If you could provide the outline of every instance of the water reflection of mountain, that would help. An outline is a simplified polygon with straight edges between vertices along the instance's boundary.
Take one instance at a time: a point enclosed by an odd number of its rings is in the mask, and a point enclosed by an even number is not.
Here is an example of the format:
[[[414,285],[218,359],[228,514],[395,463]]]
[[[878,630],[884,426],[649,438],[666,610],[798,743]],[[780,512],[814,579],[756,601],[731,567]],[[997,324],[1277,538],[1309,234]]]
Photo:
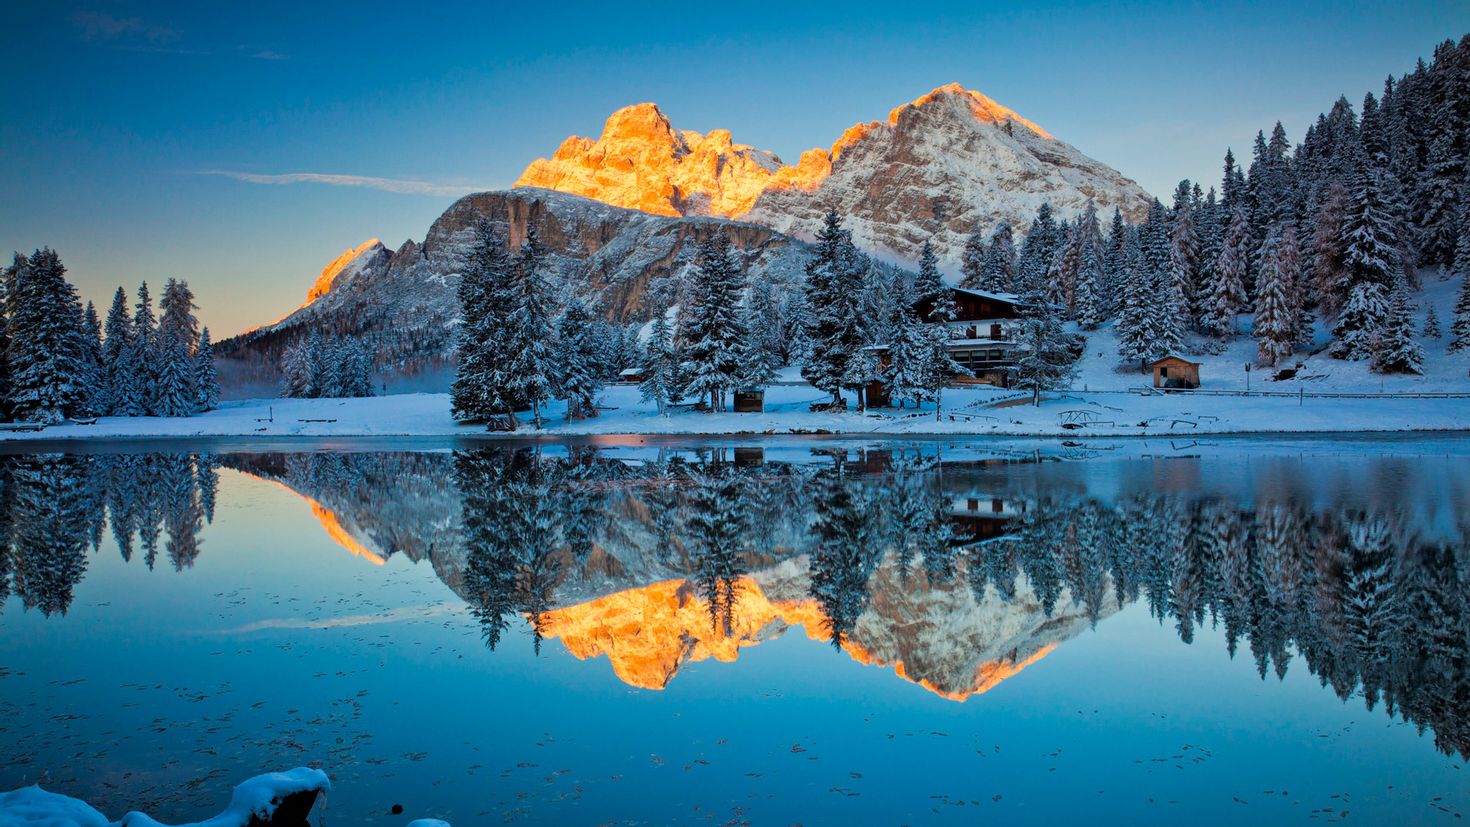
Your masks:
[[[1193,460],[1051,463],[941,462],[934,450],[816,452],[800,462],[765,462],[758,451],[655,453],[617,460],[590,447],[542,453],[531,448],[425,453],[225,455],[221,464],[286,485],[309,499],[329,534],[360,555],[425,560],[471,607],[493,649],[512,624],[529,623],[536,644],[555,638],[578,658],[606,656],[621,679],[638,686],[664,687],[685,663],[724,659],[794,627],[949,698],[984,692],[1126,604],[1141,601],[1187,643],[1204,623],[1223,627],[1231,654],[1248,653],[1262,677],[1284,674],[1295,657],[1343,698],[1361,692],[1366,702],[1434,730],[1440,749],[1465,754],[1470,743],[1462,711],[1470,706],[1466,658],[1470,648],[1470,485],[1447,464],[1394,458]],[[47,457],[3,459],[4,585],[43,612],[63,611],[109,513],[151,564],[161,535],[174,566],[188,566],[213,500],[214,459],[182,456]]]

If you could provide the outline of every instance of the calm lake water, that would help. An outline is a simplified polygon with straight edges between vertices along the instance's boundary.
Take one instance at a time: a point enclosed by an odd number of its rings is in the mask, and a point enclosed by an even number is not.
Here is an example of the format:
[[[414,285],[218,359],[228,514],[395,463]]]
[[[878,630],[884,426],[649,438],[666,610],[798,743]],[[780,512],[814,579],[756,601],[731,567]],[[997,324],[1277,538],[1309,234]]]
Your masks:
[[[88,446],[85,452],[0,455],[0,762],[0,790],[32,783],[88,800],[114,818],[130,808],[180,822],[217,813],[235,783],[262,771],[312,764],[332,773],[326,823],[400,825],[417,816],[474,824],[800,824],[1148,823],[1463,823],[1470,798],[1470,440],[1119,442],[1071,446],[988,441],[637,441],[537,445],[347,444]]]

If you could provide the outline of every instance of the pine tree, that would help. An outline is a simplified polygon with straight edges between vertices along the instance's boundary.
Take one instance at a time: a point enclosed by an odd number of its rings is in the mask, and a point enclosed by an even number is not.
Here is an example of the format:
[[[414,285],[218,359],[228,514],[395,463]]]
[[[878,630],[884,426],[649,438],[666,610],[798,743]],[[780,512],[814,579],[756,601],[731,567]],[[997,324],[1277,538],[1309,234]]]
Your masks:
[[[201,332],[198,350],[196,356],[196,385],[197,397],[195,407],[196,411],[205,412],[217,409],[220,395],[220,387],[214,357],[213,347],[208,327],[204,327]]]
[[[954,378],[974,376],[972,372],[954,360],[950,348],[950,335],[946,325],[939,323],[930,323],[922,325],[928,352],[922,360],[924,371],[922,383],[928,396],[932,397],[936,404],[936,420],[941,419],[942,407],[942,391]]]
[[[480,422],[513,411],[518,400],[508,398],[506,370],[511,358],[505,347],[509,311],[513,297],[510,292],[510,262],[503,245],[488,219],[481,217],[475,225],[475,240],[465,263],[457,292],[461,310],[461,322],[458,334],[456,376],[451,389],[452,411],[456,419]]]
[[[296,343],[286,348],[281,358],[280,369],[282,378],[279,392],[281,396],[289,398],[306,398],[311,396],[314,380],[312,373],[312,361],[308,353],[308,343],[304,340],[298,340]]]
[[[1344,259],[1344,228],[1348,204],[1347,190],[1339,183],[1334,181],[1329,186],[1316,216],[1312,244],[1312,280],[1318,300],[1318,305],[1325,315],[1335,316],[1345,304],[1351,285]]]
[[[1372,358],[1378,350],[1378,340],[1388,319],[1388,304],[1383,286],[1375,281],[1363,281],[1354,286],[1333,330],[1334,341],[1329,350],[1330,355],[1336,358],[1356,361]]]
[[[553,339],[552,291],[545,272],[544,249],[540,243],[534,223],[527,226],[527,235],[512,266],[511,279],[506,292],[508,314],[503,335],[509,360],[504,372],[507,397],[532,407],[534,426],[541,428],[540,407],[550,396],[554,368]]]
[[[839,407],[844,403],[841,396],[842,382],[849,359],[862,346],[860,325],[855,304],[858,274],[853,271],[857,256],[835,210],[827,212],[822,229],[816,234],[815,255],[806,268],[805,302],[807,315],[804,346],[807,352],[802,367],[802,376],[816,388],[832,395],[832,404]]]
[[[1373,371],[1381,373],[1402,373],[1423,374],[1424,348],[1415,340],[1411,307],[1406,285],[1400,279],[1392,289],[1386,322],[1374,348],[1373,359]]]
[[[1017,264],[1016,276],[1011,291],[1018,293],[1024,293],[1045,285],[1047,276],[1060,243],[1051,205],[1043,201],[1023,243]]]
[[[198,396],[195,362],[198,343],[198,323],[192,312],[196,308],[193,302],[193,295],[186,282],[169,278],[161,298],[162,312],[157,330],[155,350],[157,361],[155,415],[171,417],[188,416],[195,412]]]
[[[1013,293],[1016,289],[1016,279],[1017,257],[1013,231],[1009,223],[1001,222],[992,233],[985,251],[985,256],[978,285],[979,289],[994,293]]]
[[[889,351],[889,360],[883,379],[887,383],[890,397],[902,407],[906,401],[913,401],[916,407],[927,392],[928,362],[932,354],[927,330],[910,305],[901,310],[895,336]]]
[[[1458,277],[1460,281],[1450,330],[1451,340],[1448,348],[1451,353],[1470,347],[1470,209],[1466,209],[1463,215],[1457,244],[1454,264],[1450,272],[1451,277]]]
[[[1077,224],[1078,240],[1078,269],[1075,277],[1076,289],[1076,312],[1081,325],[1088,329],[1095,329],[1110,317],[1114,300],[1109,294],[1110,289],[1108,275],[1106,271],[1106,249],[1097,223],[1095,207],[1090,203]]]
[[[739,302],[743,279],[732,255],[728,237],[722,230],[715,230],[700,245],[694,282],[694,304],[681,322],[680,333],[686,341],[685,360],[686,383],[682,394],[695,398],[708,397],[710,411],[723,411],[726,394],[736,387],[740,349],[744,338]]]
[[[921,250],[919,261],[919,270],[913,285],[913,296],[915,301],[923,303],[928,307],[927,321],[945,323],[951,321],[954,317],[956,309],[949,289],[944,283],[938,267],[937,257],[930,242],[926,240]]]
[[[558,323],[556,357],[558,393],[567,401],[567,416],[570,420],[597,417],[596,397],[603,387],[594,369],[595,355],[590,312],[582,300],[574,299],[569,302]]]
[[[1288,272],[1291,265],[1283,251],[1282,226],[1278,224],[1271,232],[1261,246],[1254,329],[1260,362],[1264,365],[1273,366],[1292,353],[1296,340],[1296,316],[1290,296],[1294,283],[1294,274]]]
[[[1432,142],[1416,205],[1417,226],[1419,230],[1419,263],[1425,266],[1448,265],[1452,263],[1457,241],[1460,210],[1468,208],[1461,204],[1463,154],[1456,153],[1453,136],[1447,131],[1442,133]]]
[[[110,408],[111,404],[102,364],[101,349],[101,325],[94,304],[88,301],[83,314],[81,333],[82,338],[83,373],[80,381],[86,390],[86,401],[83,407],[85,412],[95,416],[102,415]]]
[[[8,319],[9,348],[6,355],[11,384],[8,408],[17,419],[53,424],[79,413],[87,402],[85,347],[81,308],[75,289],[65,278],[65,269],[56,253],[44,247],[25,260],[18,255],[7,280],[11,286],[10,304],[12,309]]]
[[[987,247],[985,237],[981,228],[977,226],[973,232],[967,237],[966,242],[961,254],[961,272],[963,276],[960,286],[970,289],[988,289],[983,286],[985,282],[985,266],[987,254]]]
[[[1151,305],[1154,299],[1149,293],[1150,286],[1141,251],[1135,242],[1126,245],[1122,286],[1123,296],[1116,327],[1120,358],[1126,361],[1139,360],[1141,371],[1154,352],[1154,342],[1157,337]]]
[[[1024,311],[1019,338],[1020,350],[1015,368],[1016,388],[1033,391],[1033,404],[1039,407],[1041,391],[1058,388],[1066,383],[1074,373],[1073,362],[1072,339],[1063,328],[1060,308],[1049,302],[1038,291],[1022,296]]]
[[[1196,228],[1193,205],[1185,199],[1176,209],[1170,228],[1170,247],[1169,264],[1170,288],[1185,320],[1193,320],[1198,314],[1198,292],[1201,244]]]
[[[674,350],[671,331],[665,314],[659,314],[654,320],[651,328],[646,357],[643,366],[645,377],[640,386],[642,400],[655,402],[660,414],[665,415],[667,404],[678,397],[680,384],[678,357]]]
[[[146,413],[138,380],[136,366],[133,361],[136,351],[133,344],[133,324],[128,307],[128,297],[124,288],[118,287],[105,323],[105,337],[102,350],[103,369],[108,390],[109,408],[103,413],[121,416],[140,416]]]
[[[742,308],[740,326],[743,337],[736,345],[736,364],[735,387],[744,390],[758,390],[767,388],[775,379],[781,363],[777,347],[761,333],[767,327],[774,301],[757,301],[757,296],[769,294],[768,285],[762,288],[752,287],[750,295]]]
[[[1439,339],[1443,337],[1443,331],[1435,308],[1432,304],[1428,306],[1423,331],[1423,336],[1428,339]]]
[[[1221,338],[1232,336],[1236,333],[1235,318],[1247,301],[1245,286],[1249,276],[1252,237],[1246,210],[1237,207],[1232,213],[1215,271],[1216,280],[1212,287],[1210,301],[1204,318],[1206,330]]]
[[[156,320],[147,283],[142,281],[139,288],[133,316],[133,330],[130,342],[132,349],[129,359],[138,386],[143,415],[156,415],[158,402],[157,383],[159,367],[156,349]]]

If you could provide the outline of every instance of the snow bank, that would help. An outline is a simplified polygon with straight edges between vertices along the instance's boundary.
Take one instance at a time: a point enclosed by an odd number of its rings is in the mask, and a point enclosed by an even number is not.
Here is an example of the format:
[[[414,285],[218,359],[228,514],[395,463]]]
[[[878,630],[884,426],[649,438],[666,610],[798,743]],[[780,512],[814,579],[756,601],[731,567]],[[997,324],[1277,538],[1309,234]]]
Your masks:
[[[305,793],[326,793],[332,786],[325,772],[309,768],[297,768],[284,772],[270,773],[254,777],[237,786],[225,811],[205,821],[177,827],[248,827],[254,818],[256,824],[268,823],[280,806],[292,796]],[[111,822],[93,808],[80,800],[42,790],[38,785],[0,795],[0,827],[167,827],[144,814],[132,811],[117,822]],[[314,794],[311,801],[297,802],[303,819],[316,799]]]
[[[112,827],[112,823],[92,807],[79,800],[43,790],[38,786],[30,786],[10,792],[0,794],[0,827]]]

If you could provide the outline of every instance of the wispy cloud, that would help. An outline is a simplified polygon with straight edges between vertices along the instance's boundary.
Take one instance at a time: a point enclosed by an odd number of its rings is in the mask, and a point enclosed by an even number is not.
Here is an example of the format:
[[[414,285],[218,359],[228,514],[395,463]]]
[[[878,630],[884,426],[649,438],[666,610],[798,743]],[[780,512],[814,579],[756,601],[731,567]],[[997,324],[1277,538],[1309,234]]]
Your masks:
[[[168,26],[146,22],[140,18],[134,17],[120,18],[103,12],[91,11],[79,11],[71,16],[71,23],[79,29],[85,39],[96,41],[112,41],[120,39],[141,40],[153,44],[167,43],[176,40],[179,35],[178,31]]]
[[[198,174],[221,176],[249,183],[273,185],[286,185],[303,183],[375,189],[402,194],[457,196],[484,190],[489,188],[406,179],[399,179],[343,174],[302,172],[298,173],[266,174],[224,170],[203,170]]]
[[[174,27],[148,21],[138,17],[120,17],[99,11],[79,11],[70,16],[70,21],[85,41],[106,44],[110,47],[125,51],[196,56],[232,56],[271,61],[288,61],[289,56],[274,50],[253,45],[239,45],[218,50],[191,48],[188,44],[180,45],[181,33]]]

